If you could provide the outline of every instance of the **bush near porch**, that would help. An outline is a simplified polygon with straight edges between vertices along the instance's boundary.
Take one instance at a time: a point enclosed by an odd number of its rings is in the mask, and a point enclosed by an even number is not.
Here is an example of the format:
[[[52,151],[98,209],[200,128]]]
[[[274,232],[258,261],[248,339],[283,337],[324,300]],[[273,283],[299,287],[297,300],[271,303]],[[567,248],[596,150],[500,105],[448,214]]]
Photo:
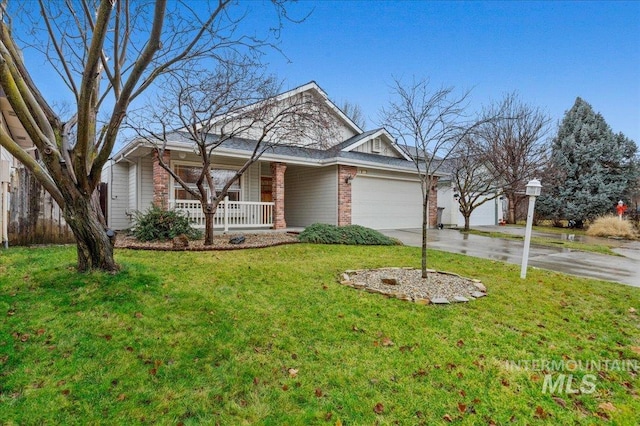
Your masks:
[[[597,371],[594,393],[542,392],[546,371],[513,367],[511,363],[539,360],[611,360],[640,362],[640,289],[531,269],[526,280],[519,279],[519,266],[434,251],[428,252],[432,267],[483,280],[490,296],[469,303],[446,306],[422,306],[348,288],[336,282],[343,270],[397,266],[419,267],[420,249],[402,246],[368,247],[297,244],[257,250],[197,253],[116,251],[123,271],[116,275],[75,273],[73,247],[19,248],[0,253],[0,424],[330,424],[542,424],[592,424],[610,419],[612,424],[630,425],[637,423],[639,378],[637,372],[622,370]],[[561,373],[573,374],[576,389],[588,371],[550,371],[556,381]]]

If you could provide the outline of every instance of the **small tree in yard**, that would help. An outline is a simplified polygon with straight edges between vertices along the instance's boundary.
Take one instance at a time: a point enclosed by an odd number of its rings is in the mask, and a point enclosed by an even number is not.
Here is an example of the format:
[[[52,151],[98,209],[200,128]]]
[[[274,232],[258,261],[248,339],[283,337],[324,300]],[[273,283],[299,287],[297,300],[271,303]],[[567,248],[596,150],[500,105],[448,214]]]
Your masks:
[[[3,0],[0,4],[0,85],[9,103],[37,150],[36,156],[21,145],[4,126],[0,126],[0,144],[27,168],[58,203],[77,241],[78,270],[100,269],[106,271],[116,271],[118,267],[113,258],[113,249],[106,233],[95,191],[100,182],[102,169],[111,155],[119,130],[131,103],[150,88],[159,77],[175,72],[206,57],[218,60],[229,50],[255,51],[268,45],[266,40],[240,33],[246,10],[239,10],[240,18],[232,16],[237,4],[229,0],[192,3],[162,0],[146,2],[107,0],[50,1],[26,2],[20,8]],[[75,107],[70,118],[65,121],[53,109],[41,94],[31,76],[16,41],[22,32],[29,44],[44,54],[51,64],[49,76],[57,74],[73,96]],[[286,16],[283,2],[273,2],[277,21]],[[14,25],[19,19],[28,21],[22,27]]]
[[[509,204],[507,223],[516,223],[516,216],[517,206],[526,198],[523,191],[528,181],[543,169],[548,159],[548,144],[545,139],[549,131],[550,117],[539,108],[522,102],[515,93],[507,95],[499,102],[494,103],[485,110],[485,116],[496,118],[487,121],[478,129],[476,142],[481,148],[484,164],[489,170],[495,180],[495,184],[501,186]]]
[[[415,80],[407,84],[396,79],[392,87],[392,93],[395,99],[381,111],[382,124],[400,141],[408,147],[420,179],[422,194],[422,277],[427,279],[427,251],[429,194],[437,181],[436,174],[444,161],[449,158],[458,144],[473,133],[485,120],[475,121],[469,120],[466,114],[468,92],[456,96],[452,87],[432,89],[427,79]]]
[[[637,144],[622,134],[614,134],[601,115],[595,112],[591,105],[578,97],[573,106],[564,116],[552,145],[551,168],[549,188],[540,198],[540,210],[550,217],[575,220],[578,227],[583,227],[583,222],[611,212],[616,203],[633,189],[638,178]]]
[[[496,186],[496,181],[490,171],[486,166],[487,159],[482,150],[474,140],[470,137],[463,140],[456,148],[450,161],[452,180],[459,195],[458,203],[460,212],[464,218],[464,231],[470,230],[470,219],[471,215],[475,209],[489,201],[493,200],[500,195],[500,190]]]
[[[179,74],[172,74],[165,82],[163,96],[145,107],[135,121],[142,124],[132,126],[143,139],[151,143],[155,148],[160,166],[189,194],[200,202],[205,219],[205,245],[213,245],[214,227],[214,216],[220,203],[228,194],[229,190],[241,177],[264,153],[275,145],[295,145],[306,139],[320,145],[329,138],[332,130],[331,115],[319,95],[304,95],[300,93],[287,97],[279,96],[280,85],[274,77],[262,75],[260,66],[249,58],[237,56],[233,59],[225,61],[213,71],[203,70],[185,70]],[[213,159],[217,149],[237,138],[242,138],[250,151],[249,157],[227,182],[217,184],[213,174]],[[176,172],[163,158],[167,143],[172,139],[179,138],[191,144],[200,161],[195,187]]]

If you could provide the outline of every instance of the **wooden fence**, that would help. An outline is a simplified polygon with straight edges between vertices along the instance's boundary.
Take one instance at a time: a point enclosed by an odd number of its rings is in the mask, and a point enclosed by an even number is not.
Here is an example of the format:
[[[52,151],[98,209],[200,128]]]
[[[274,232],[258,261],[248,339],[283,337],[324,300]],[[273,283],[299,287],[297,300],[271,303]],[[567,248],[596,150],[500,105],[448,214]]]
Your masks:
[[[64,220],[61,209],[53,199],[42,187],[26,168],[20,168],[15,171],[11,184],[10,199],[10,208],[8,226],[8,238],[10,246],[21,245],[71,243],[75,241],[72,232]]]

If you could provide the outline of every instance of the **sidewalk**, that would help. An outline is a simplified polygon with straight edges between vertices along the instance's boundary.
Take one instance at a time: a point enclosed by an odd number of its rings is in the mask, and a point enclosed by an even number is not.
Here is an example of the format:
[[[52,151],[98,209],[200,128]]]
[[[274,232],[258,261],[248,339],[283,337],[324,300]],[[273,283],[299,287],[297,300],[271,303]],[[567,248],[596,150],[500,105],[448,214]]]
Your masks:
[[[616,282],[633,286],[640,287],[640,242],[621,242],[619,248],[612,249],[621,257],[543,246],[531,245],[528,266],[551,270],[568,274]],[[496,238],[465,234],[455,230],[443,229],[445,230],[429,229],[428,248],[488,259],[497,260],[520,265],[522,260],[523,242],[518,240]],[[403,229],[382,231],[386,235],[398,239],[408,246],[421,246],[421,229]],[[524,234],[524,228],[511,227],[505,228],[500,227],[500,231],[507,229],[511,232]],[[479,227],[478,229],[490,231],[493,227]]]

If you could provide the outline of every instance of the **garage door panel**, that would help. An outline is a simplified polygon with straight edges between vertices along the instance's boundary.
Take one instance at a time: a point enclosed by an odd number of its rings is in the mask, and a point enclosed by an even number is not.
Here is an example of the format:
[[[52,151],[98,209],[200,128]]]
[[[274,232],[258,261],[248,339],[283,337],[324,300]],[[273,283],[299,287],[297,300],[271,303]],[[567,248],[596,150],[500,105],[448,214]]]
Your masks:
[[[419,182],[358,176],[352,183],[352,223],[376,229],[412,228],[421,227],[422,209],[422,196]]]

